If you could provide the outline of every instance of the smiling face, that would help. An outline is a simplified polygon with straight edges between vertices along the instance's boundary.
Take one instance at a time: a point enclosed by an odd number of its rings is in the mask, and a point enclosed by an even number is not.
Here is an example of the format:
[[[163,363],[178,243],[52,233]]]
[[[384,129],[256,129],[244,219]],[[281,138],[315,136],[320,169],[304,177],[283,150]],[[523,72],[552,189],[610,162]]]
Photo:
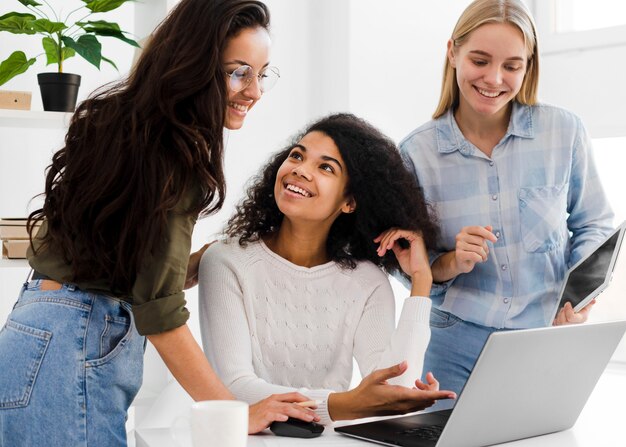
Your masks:
[[[269,58],[271,41],[268,32],[262,27],[245,29],[230,39],[222,55],[222,67],[228,74],[245,64],[251,67],[256,75],[269,65]],[[232,130],[241,128],[248,112],[261,97],[262,93],[259,88],[258,80],[255,76],[251,83],[244,89],[238,92],[234,92],[228,88],[228,102],[224,127]]]
[[[279,209],[292,222],[298,219],[322,223],[326,223],[328,228],[341,213],[348,213],[354,210],[354,201],[345,195],[348,179],[347,169],[334,140],[322,132],[314,131],[305,135],[291,150],[287,158],[280,167],[277,173],[274,189],[275,198]]]
[[[459,111],[465,114],[476,114],[480,116],[505,116],[508,109],[507,105],[515,98],[521,88],[526,71],[528,56],[522,32],[516,27],[510,24],[490,23],[481,26],[472,32],[467,41],[459,47],[454,47],[451,40],[448,44],[448,56],[450,63],[456,70],[456,78],[460,93]]]

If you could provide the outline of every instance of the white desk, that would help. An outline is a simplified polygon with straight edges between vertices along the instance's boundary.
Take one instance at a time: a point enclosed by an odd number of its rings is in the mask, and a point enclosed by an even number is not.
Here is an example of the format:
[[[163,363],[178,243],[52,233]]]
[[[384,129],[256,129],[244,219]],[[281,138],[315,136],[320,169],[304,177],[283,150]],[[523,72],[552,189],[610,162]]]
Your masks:
[[[570,430],[503,444],[500,446],[514,447],[626,447],[626,371],[609,369],[602,376],[574,427]],[[248,447],[296,447],[300,446],[315,447],[321,446],[334,447],[364,447],[375,444],[349,438],[334,432],[331,427],[327,427],[322,437],[311,439],[283,438],[275,436],[269,432],[258,435],[249,436]],[[153,428],[149,429],[136,429],[136,447],[171,447],[177,445],[171,437],[168,428]],[[487,430],[489,427],[477,427],[476,430]]]

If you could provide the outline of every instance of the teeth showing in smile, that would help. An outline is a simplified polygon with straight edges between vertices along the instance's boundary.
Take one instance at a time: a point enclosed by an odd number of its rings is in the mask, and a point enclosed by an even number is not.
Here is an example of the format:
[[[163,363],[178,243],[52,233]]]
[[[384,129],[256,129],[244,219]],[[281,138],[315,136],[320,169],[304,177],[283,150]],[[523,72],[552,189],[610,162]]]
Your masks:
[[[236,110],[243,112],[247,112],[248,108],[247,106],[244,106],[230,101],[229,106],[235,109]]]
[[[477,91],[482,95],[490,98],[494,98],[500,95],[502,93],[500,92],[491,92],[477,88]]]
[[[286,187],[287,190],[297,193],[305,197],[311,197],[311,194],[305,190],[294,185],[288,184]]]

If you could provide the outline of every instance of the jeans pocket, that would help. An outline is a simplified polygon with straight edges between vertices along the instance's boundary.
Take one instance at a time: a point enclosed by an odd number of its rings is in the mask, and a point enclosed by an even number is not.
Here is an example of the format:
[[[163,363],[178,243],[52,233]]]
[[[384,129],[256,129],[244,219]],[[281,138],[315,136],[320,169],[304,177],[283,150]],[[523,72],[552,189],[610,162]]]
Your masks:
[[[123,349],[133,336],[133,328],[134,324],[129,306],[116,300],[101,297],[94,301],[87,338],[87,343],[89,347],[86,354],[86,367],[96,367],[105,364],[117,356]]]
[[[0,383],[0,408],[19,408],[27,406],[45,353],[52,335],[50,332],[37,329],[8,320],[5,326],[0,332]]]
[[[567,213],[567,189],[565,184],[555,186],[547,186],[520,188],[518,196],[522,242],[526,252],[537,253],[548,252],[559,248],[565,241]]]
[[[446,328],[450,327],[454,325],[461,320],[453,315],[433,307],[431,308],[430,321],[430,326],[436,328]]]
[[[106,315],[105,318],[104,329],[100,338],[100,356],[101,358],[106,356],[116,348],[124,338],[130,329],[130,321],[128,318],[118,317]]]

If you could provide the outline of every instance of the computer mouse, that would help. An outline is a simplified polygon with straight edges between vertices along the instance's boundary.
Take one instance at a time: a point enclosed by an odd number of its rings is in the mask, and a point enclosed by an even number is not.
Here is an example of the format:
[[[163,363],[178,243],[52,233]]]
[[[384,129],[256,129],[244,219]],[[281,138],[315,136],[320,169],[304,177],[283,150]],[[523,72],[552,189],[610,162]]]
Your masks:
[[[276,421],[271,424],[269,428],[275,435],[279,436],[303,438],[312,438],[320,436],[324,430],[324,426],[313,422],[307,422],[294,418],[290,418],[286,421]]]

